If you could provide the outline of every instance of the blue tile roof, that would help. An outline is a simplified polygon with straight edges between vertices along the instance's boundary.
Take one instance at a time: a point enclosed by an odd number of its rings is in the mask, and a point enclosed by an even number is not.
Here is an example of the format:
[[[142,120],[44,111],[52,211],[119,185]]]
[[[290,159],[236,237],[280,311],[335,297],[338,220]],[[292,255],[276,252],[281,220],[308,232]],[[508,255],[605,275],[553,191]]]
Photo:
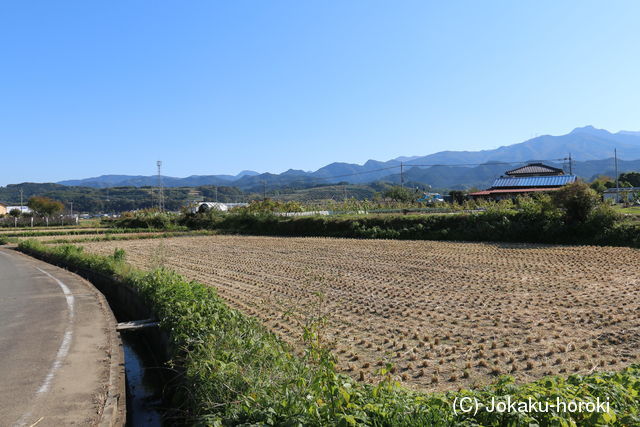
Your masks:
[[[571,183],[575,182],[577,177],[574,175],[559,175],[557,176],[543,176],[521,177],[501,177],[496,179],[493,183],[492,188],[528,187],[562,186]]]

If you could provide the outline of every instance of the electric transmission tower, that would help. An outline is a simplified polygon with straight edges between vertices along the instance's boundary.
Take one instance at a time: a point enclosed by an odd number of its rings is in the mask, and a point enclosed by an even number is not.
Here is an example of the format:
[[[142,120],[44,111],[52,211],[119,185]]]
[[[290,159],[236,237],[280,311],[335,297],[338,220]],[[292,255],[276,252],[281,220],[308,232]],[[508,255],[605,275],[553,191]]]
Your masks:
[[[157,167],[158,173],[157,177],[158,185],[158,208],[160,212],[164,212],[164,201],[163,186],[162,177],[161,173],[162,161],[158,160],[157,163]]]

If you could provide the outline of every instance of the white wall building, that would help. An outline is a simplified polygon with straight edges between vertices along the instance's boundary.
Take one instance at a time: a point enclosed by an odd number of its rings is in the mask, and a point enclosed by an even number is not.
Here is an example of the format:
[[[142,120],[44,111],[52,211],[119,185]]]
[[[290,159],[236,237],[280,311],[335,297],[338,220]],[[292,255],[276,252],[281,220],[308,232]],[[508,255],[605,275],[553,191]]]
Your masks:
[[[31,213],[31,209],[26,206],[7,206],[6,208],[8,213],[15,209],[20,210],[21,213]]]

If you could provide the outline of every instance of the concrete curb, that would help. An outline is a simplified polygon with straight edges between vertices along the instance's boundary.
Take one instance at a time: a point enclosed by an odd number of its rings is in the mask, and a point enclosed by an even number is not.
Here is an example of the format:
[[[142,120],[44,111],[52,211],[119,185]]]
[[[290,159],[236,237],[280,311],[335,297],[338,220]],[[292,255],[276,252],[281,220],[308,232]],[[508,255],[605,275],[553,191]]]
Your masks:
[[[124,426],[126,422],[126,396],[125,363],[124,358],[123,345],[119,334],[116,330],[117,321],[104,295],[95,288],[91,283],[84,279],[81,279],[94,289],[102,306],[109,323],[108,337],[110,346],[109,350],[111,363],[109,369],[109,380],[107,386],[107,394],[101,416],[98,425],[101,427],[111,427]]]

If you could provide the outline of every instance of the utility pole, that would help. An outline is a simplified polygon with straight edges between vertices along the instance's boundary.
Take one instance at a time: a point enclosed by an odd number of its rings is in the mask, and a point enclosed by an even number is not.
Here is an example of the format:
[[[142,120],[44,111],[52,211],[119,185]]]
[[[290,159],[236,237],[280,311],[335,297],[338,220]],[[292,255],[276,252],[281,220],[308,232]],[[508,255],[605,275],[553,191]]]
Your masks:
[[[262,182],[263,184],[263,200],[266,200],[266,181],[263,180]]]
[[[565,169],[566,167],[566,161],[570,162],[569,163],[569,174],[572,175],[573,175],[572,168],[572,157],[570,152],[569,155],[569,156],[562,159],[563,161],[563,171],[567,172],[566,171]]]
[[[615,166],[616,186],[616,203],[619,203],[619,179],[618,168],[617,153],[617,149],[614,149],[614,160]]]
[[[164,212],[164,199],[163,188],[162,177],[161,173],[162,161],[158,159],[157,163],[158,175],[157,179],[158,181],[158,208],[160,212]]]
[[[401,187],[404,188],[404,181],[403,166],[403,162],[401,162],[400,165],[400,175]]]
[[[215,186],[215,201],[218,202],[218,186]]]
[[[78,225],[79,221],[79,216],[75,216],[74,218],[73,211],[73,201],[71,201],[71,215],[74,220],[75,220],[75,224]]]
[[[22,214],[23,204],[23,189],[18,190],[20,191],[20,208]]]

